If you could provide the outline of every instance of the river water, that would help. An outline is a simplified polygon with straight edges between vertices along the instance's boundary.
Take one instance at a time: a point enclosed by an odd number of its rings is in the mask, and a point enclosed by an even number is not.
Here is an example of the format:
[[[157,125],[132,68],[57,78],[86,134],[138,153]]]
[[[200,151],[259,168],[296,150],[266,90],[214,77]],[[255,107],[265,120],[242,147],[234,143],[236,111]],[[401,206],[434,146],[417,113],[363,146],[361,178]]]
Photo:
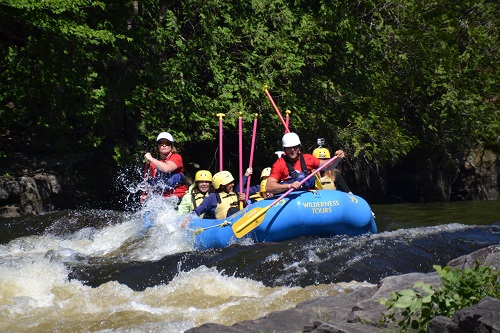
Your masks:
[[[317,297],[347,292],[361,286],[375,284],[383,277],[412,272],[431,272],[434,264],[444,265],[451,259],[500,242],[500,205],[498,201],[457,202],[418,204],[371,205],[376,217],[379,234],[353,237],[339,236],[328,238],[304,238],[278,243],[253,244],[244,242],[222,249],[195,252],[180,226],[180,220],[171,203],[157,201],[156,225],[145,234],[141,233],[143,211],[127,212],[96,210],[61,211],[40,216],[0,220],[0,332],[181,332],[209,321],[229,325],[239,321],[261,317],[270,312],[292,308],[298,303]]]

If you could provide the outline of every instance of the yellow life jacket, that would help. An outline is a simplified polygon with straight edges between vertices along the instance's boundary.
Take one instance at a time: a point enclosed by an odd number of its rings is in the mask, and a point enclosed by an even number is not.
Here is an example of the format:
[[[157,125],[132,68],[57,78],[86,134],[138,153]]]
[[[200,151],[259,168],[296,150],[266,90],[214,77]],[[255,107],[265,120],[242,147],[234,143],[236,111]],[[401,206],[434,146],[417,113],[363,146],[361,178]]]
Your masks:
[[[217,193],[218,199],[218,204],[215,210],[215,218],[218,219],[222,219],[227,217],[227,213],[230,208],[237,208],[239,207],[239,203],[238,196],[236,193],[232,192],[231,193],[221,192],[222,193]]]
[[[250,196],[249,197],[250,202],[252,203],[265,199],[259,194],[261,193],[256,193]]]
[[[205,194],[201,192],[193,190],[191,194],[192,196],[191,207],[191,211],[192,211],[200,205],[205,198],[209,195],[209,191],[208,190]],[[205,215],[206,214],[201,214],[200,216],[202,219]]]
[[[332,190],[336,190],[336,187],[333,180],[329,177],[325,175],[325,176],[320,177],[320,179],[319,179],[323,189]]]

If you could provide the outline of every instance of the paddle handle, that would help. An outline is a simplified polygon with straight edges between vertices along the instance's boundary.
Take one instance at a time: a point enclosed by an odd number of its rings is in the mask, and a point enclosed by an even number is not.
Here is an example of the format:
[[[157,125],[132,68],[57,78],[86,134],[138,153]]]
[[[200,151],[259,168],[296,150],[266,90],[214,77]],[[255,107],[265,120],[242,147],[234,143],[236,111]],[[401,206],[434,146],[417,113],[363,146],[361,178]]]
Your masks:
[[[310,178],[315,176],[315,175],[337,159],[337,156],[335,156],[329,160],[324,164],[310,174],[302,180],[300,182],[301,185],[310,179]],[[277,199],[270,204],[269,207],[271,207],[281,200],[294,190],[296,189],[292,187],[288,190]]]

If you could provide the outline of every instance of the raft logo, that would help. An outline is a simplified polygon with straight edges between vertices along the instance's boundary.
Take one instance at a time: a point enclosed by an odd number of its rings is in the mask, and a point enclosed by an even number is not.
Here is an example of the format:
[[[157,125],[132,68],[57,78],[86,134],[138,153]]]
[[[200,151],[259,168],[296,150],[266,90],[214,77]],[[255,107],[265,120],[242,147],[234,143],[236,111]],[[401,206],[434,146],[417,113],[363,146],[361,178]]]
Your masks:
[[[313,202],[304,202],[303,205],[304,208],[311,208],[313,214],[318,214],[331,213],[332,211],[332,207],[339,206],[340,204],[338,200],[329,200],[331,201]]]
[[[349,195],[350,201],[357,204],[358,203],[358,199],[354,196],[353,195]]]
[[[284,199],[283,199],[281,200],[277,203],[276,204],[275,206],[281,206],[286,205],[284,204],[288,201]]]

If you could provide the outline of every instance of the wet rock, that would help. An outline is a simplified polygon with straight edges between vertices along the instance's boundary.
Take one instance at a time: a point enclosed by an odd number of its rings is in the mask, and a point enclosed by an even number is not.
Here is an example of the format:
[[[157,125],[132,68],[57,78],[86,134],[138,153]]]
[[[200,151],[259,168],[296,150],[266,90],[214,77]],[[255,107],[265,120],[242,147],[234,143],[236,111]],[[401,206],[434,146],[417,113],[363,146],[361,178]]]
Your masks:
[[[16,179],[10,179],[0,180],[0,217],[8,218],[17,217],[24,215],[37,215],[42,213],[54,211],[55,208],[54,203],[57,199],[58,194],[61,192],[61,187],[60,182],[56,175],[43,172],[39,172],[31,176],[22,176]]]

